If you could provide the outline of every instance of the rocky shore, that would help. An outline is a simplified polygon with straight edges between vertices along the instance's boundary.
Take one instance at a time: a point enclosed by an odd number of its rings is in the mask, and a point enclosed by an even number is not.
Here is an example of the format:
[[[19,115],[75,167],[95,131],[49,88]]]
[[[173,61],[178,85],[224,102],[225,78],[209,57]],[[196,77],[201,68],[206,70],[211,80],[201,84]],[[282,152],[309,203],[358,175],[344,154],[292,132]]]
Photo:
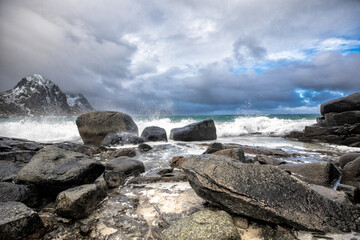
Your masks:
[[[93,111],[79,116],[76,122],[83,141],[86,145],[68,142],[47,144],[20,139],[0,137],[0,239],[215,239],[360,239],[360,177],[360,152],[342,154],[331,152],[324,153],[330,158],[312,163],[301,163],[301,155],[277,149],[216,142],[216,130],[213,120],[208,120],[171,130],[170,139],[176,140],[175,145],[167,144],[167,132],[159,126],[148,126],[139,137],[137,126],[129,115],[118,112]],[[154,153],[160,154],[167,148],[182,146],[189,141],[209,141],[197,143],[204,148],[203,154],[189,154],[180,156],[168,156],[168,163],[155,168],[140,160],[144,156],[151,158]],[[330,119],[325,112],[325,119]],[[151,144],[158,141],[157,145]]]

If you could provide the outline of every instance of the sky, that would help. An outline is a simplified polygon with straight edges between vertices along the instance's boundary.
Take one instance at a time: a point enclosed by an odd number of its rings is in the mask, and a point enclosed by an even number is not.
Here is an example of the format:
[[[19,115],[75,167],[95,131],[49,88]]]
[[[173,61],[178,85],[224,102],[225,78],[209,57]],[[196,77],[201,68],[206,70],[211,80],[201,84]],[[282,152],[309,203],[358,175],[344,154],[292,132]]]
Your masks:
[[[137,115],[180,114],[218,114],[319,113],[320,103],[360,91],[360,0],[354,0],[206,0],[51,0],[33,0],[29,1],[0,0],[0,91],[5,91],[14,87],[23,77],[37,73],[54,82],[65,92],[82,93],[97,110],[115,110]]]

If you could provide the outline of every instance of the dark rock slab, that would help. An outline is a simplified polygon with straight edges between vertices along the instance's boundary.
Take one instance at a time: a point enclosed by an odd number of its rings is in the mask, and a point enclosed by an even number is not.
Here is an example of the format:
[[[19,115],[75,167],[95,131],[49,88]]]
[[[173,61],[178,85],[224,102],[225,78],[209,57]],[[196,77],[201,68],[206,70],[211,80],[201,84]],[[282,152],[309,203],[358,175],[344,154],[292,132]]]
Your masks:
[[[236,148],[241,148],[244,152],[248,154],[263,155],[271,156],[286,157],[291,157],[292,155],[280,149],[273,149],[265,147],[253,146],[244,145],[238,144],[225,144],[225,148],[227,149]]]
[[[121,172],[125,173],[127,176],[136,175],[145,172],[145,168],[143,162],[142,162],[138,160],[126,157],[120,157],[111,160],[106,163],[106,170]]]
[[[212,155],[203,155],[199,156],[192,156],[181,166],[188,176],[189,182],[197,194],[201,197],[227,211],[232,213],[266,221],[278,224],[287,224],[298,229],[304,229],[329,232],[327,231],[335,231],[333,232],[357,230],[357,226],[355,222],[360,213],[348,205],[343,205],[333,201],[329,200],[310,188],[305,184],[277,167],[268,165],[243,164],[238,162],[230,161],[226,157],[214,159]]]
[[[126,145],[127,144],[136,144],[143,143],[144,141],[144,139],[134,134],[125,132],[112,132],[105,136],[106,137],[102,140],[101,145],[106,146]]]
[[[332,126],[341,126],[347,124],[356,124],[360,122],[360,111],[347,111],[349,112],[333,113],[329,113],[325,114],[325,126],[331,127]]]
[[[37,213],[22,203],[16,202],[0,202],[0,239],[2,240],[19,239],[23,239],[27,236],[33,233],[38,229],[43,227],[43,223]]]
[[[210,145],[207,149],[203,154],[210,154],[218,151],[223,150],[225,149],[224,145],[221,143],[216,142],[211,144]]]
[[[129,157],[132,158],[136,156],[136,150],[132,148],[123,148],[118,150],[117,150],[111,153],[111,158],[117,158],[123,156]]]
[[[38,151],[24,150],[14,150],[16,151],[6,152],[0,152],[0,160],[7,161],[21,162],[28,163],[31,159],[37,152]]]
[[[29,207],[35,207],[39,205],[39,198],[37,190],[33,187],[32,186],[22,185],[6,182],[0,182],[0,202],[6,202],[10,201],[21,202],[23,203]]]
[[[83,184],[91,183],[96,180],[97,177],[102,174],[105,168],[101,163],[83,154],[70,151],[55,147],[56,146],[49,146],[44,149],[39,151],[25,167],[20,170],[15,180],[18,183],[22,183],[33,184],[38,187],[41,192],[46,194],[53,195],[68,188]]]
[[[142,138],[146,141],[163,141],[167,142],[167,137],[166,130],[162,128],[155,126],[149,126],[151,127],[146,127],[143,131],[141,135]]]
[[[59,143],[55,143],[54,145],[57,147],[67,150],[84,154],[90,156],[92,156],[100,152],[99,149],[92,147],[86,146],[84,145],[71,142],[63,142]]]
[[[213,153],[215,155],[220,155],[232,158],[232,159],[245,163],[246,161],[245,154],[244,156],[244,151],[240,148],[232,148],[234,149],[230,149],[220,150]]]
[[[98,206],[101,201],[105,198],[107,194],[103,189],[99,188],[94,184],[87,184],[68,189],[59,193],[56,199],[56,213],[60,216],[68,218],[80,219],[89,216]]]
[[[27,163],[22,162],[4,161],[0,161],[0,182],[5,181],[10,181],[10,182],[14,180],[17,174],[26,164]]]
[[[341,183],[354,186],[360,189],[360,157],[357,157],[356,159],[346,164],[343,169],[342,174]]]
[[[191,124],[181,128],[176,128],[172,129],[170,135],[170,139],[181,141],[199,141],[212,140],[216,140],[217,138],[216,132],[216,128],[213,120],[204,120],[204,121]]]
[[[76,123],[78,127],[80,135],[83,140],[85,144],[89,144],[100,145],[103,140],[105,136],[112,132],[129,132],[138,135],[138,127],[130,116],[124,113],[111,111],[95,111],[87,113],[81,115],[77,118]]]
[[[349,95],[349,96],[336,99],[326,102],[321,105],[320,110],[321,114],[324,115],[327,113],[336,112],[334,113],[339,113],[343,112],[348,111],[360,110],[360,93],[356,93]]]

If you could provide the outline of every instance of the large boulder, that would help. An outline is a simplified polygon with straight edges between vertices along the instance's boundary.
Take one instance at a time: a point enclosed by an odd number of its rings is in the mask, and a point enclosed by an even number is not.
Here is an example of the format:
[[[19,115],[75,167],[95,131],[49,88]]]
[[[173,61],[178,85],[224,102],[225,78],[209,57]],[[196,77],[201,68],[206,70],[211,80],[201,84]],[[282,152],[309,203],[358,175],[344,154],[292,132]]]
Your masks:
[[[327,113],[334,112],[339,113],[343,112],[348,111],[360,110],[360,93],[356,93],[349,95],[349,96],[336,99],[326,102],[321,105],[320,110],[321,114],[323,115]]]
[[[216,128],[213,120],[204,120],[204,121],[191,124],[181,128],[176,128],[172,129],[170,135],[170,139],[181,141],[199,141],[212,140],[216,140],[217,138],[216,132]]]
[[[14,202],[10,201],[11,202],[0,202],[0,240],[23,239],[27,236],[33,233],[37,230],[43,227],[43,223],[37,213],[22,203],[18,202]]]
[[[360,111],[347,111],[349,112],[335,113],[329,113],[325,114],[325,120],[324,122],[325,126],[331,127],[332,126],[341,126],[347,124],[356,124],[360,122]]]
[[[112,111],[93,111],[81,115],[77,118],[76,123],[81,137],[85,144],[89,144],[100,145],[102,141],[106,135],[112,132],[129,132],[138,135],[138,127],[130,116],[124,113]]]
[[[360,157],[360,152],[355,152],[353,153],[347,153],[342,155],[339,159],[339,164],[341,168],[344,168],[345,165],[350,162],[354,160],[359,157]]]
[[[343,169],[342,174],[341,183],[354,186],[360,189],[360,157],[357,157],[356,159],[346,164]]]
[[[108,134],[107,134],[100,144],[103,146],[114,146],[118,145],[135,144],[143,143],[144,141],[144,139],[143,138],[131,133],[125,132],[112,132]]]
[[[222,143],[216,142],[209,145],[209,146],[203,154],[209,154],[214,153],[218,151],[226,149],[225,148],[225,147]]]
[[[216,212],[208,210],[204,210],[195,213],[190,216],[181,219],[172,225],[167,229],[163,231],[162,235],[162,239],[167,240],[183,240],[187,239],[206,240],[239,240],[241,239],[237,230],[230,215],[224,211],[220,211]]]
[[[59,193],[56,199],[56,213],[60,216],[70,218],[80,219],[89,216],[97,207],[101,201],[105,198],[107,194],[103,189],[99,188],[94,184],[87,184],[68,189]]]
[[[328,199],[313,190],[301,181],[275,166],[265,165],[245,164],[233,161],[228,158],[219,156],[216,160],[212,155],[203,155],[199,156],[192,156],[181,166],[187,175],[190,183],[197,194],[204,199],[231,213],[245,216],[278,224],[287,224],[298,229],[305,229],[318,231],[333,232],[357,230],[357,226],[355,222],[360,215],[360,213],[348,205],[343,205]]]
[[[246,161],[245,157],[244,152],[241,148],[234,148],[232,149],[228,149],[217,151],[212,154],[217,155],[221,155],[226,156],[238,161],[245,163]]]
[[[142,138],[146,141],[163,141],[167,142],[167,137],[166,130],[162,128],[155,126],[149,126],[151,127],[146,127],[143,131],[141,135]]]
[[[118,172],[122,172],[126,174],[127,176],[136,175],[145,172],[145,167],[142,161],[122,156],[124,157],[122,157],[116,158],[111,160],[106,163],[106,170],[109,171]]]
[[[34,187],[25,185],[21,185],[8,182],[0,182],[0,202],[6,202],[10,201],[21,202],[30,207],[34,207],[38,205],[39,203],[39,199],[37,190]]]
[[[26,166],[19,171],[15,180],[18,183],[22,183],[33,184],[39,188],[43,194],[54,195],[61,191],[79,185],[90,183],[96,180],[98,176],[102,174],[105,168],[103,164],[82,154],[66,150],[52,146],[48,146],[37,153]]]

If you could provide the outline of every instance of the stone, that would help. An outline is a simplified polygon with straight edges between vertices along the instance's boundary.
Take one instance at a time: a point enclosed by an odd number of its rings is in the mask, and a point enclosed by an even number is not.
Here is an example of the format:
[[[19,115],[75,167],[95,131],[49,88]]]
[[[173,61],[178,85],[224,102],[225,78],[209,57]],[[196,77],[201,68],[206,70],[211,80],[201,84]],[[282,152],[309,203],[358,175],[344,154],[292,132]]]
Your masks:
[[[174,156],[170,162],[170,167],[174,168],[178,168],[181,169],[182,164],[186,162],[187,160],[187,158],[182,156],[175,156],[175,158]]]
[[[318,185],[313,184],[309,184],[309,187],[323,196],[333,201],[336,201],[340,203],[341,204],[352,204],[347,195],[345,192],[333,190],[334,189]]]
[[[136,156],[136,152],[135,149],[128,148],[125,148],[117,150],[112,153],[111,152],[111,157],[113,158],[117,158],[123,156],[129,157],[132,158]]]
[[[234,149],[230,149],[220,150],[213,153],[215,155],[221,155],[229,157],[234,159],[235,160],[245,163],[246,161],[245,157],[244,152],[241,148],[232,148]]]
[[[150,145],[143,143],[142,143],[138,145],[138,150],[141,152],[147,152],[153,149],[152,148]]]
[[[25,167],[20,170],[16,177],[15,182],[18,183],[33,184],[38,188],[41,193],[53,196],[64,190],[75,186],[94,182],[103,172],[105,168],[103,164],[95,160],[90,158],[86,155],[66,150],[52,146],[48,146],[37,153]]]
[[[235,226],[239,228],[246,229],[248,229],[249,225],[248,219],[244,218],[245,217],[236,216],[234,218],[233,216],[233,221]]]
[[[101,143],[102,146],[114,146],[118,145],[137,144],[142,143],[145,141],[141,138],[134,134],[125,132],[112,132],[105,136],[105,137]]]
[[[14,150],[16,151],[6,152],[0,152],[0,160],[6,161],[10,161],[19,162],[28,163],[31,159],[37,152],[38,151],[22,150]]]
[[[0,181],[10,181],[10,182],[14,180],[17,174],[26,164],[27,163],[20,162],[4,161],[0,161]]]
[[[344,184],[354,186],[360,189],[360,157],[357,157],[356,159],[350,162],[345,165],[342,172],[341,183]]]
[[[151,142],[159,141],[163,141],[167,142],[167,137],[166,130],[162,128],[155,126],[151,126],[145,128],[142,133],[141,136],[145,141],[153,141]]]
[[[130,116],[124,113],[112,111],[93,111],[81,115],[77,118],[76,123],[81,137],[85,144],[89,144],[100,145],[103,140],[105,136],[112,132],[128,132],[133,134],[138,135],[138,127]]]
[[[79,219],[84,218],[88,216],[96,209],[99,204],[106,196],[106,192],[99,188],[94,184],[87,184],[68,189],[59,193],[56,199],[56,214],[63,217],[70,218]]]
[[[204,210],[195,213],[178,221],[172,225],[167,229],[163,231],[162,235],[162,239],[167,240],[182,240],[186,239],[207,240],[239,240],[241,239],[232,221],[231,216],[227,213],[223,211],[214,212],[209,210]]]
[[[316,163],[296,164],[290,164],[280,165],[279,168],[289,171],[296,177],[300,179],[309,183],[317,184],[322,185],[330,185],[333,181],[338,179],[340,176],[340,172],[332,163],[326,162],[314,162]]]
[[[360,152],[355,152],[353,153],[347,153],[342,155],[339,159],[339,166],[342,168],[344,168],[345,165],[350,162],[354,160],[358,157],[360,157]]]
[[[348,111],[350,112],[334,113],[329,113],[325,114],[325,125],[329,127],[334,126],[341,126],[345,124],[356,124],[360,122],[360,111]]]
[[[322,115],[333,112],[338,113],[349,111],[360,110],[360,93],[356,93],[349,95],[349,96],[336,99],[323,103],[320,108],[320,111]]]
[[[54,145],[57,147],[67,150],[84,154],[89,156],[93,156],[93,155],[98,153],[101,152],[97,149],[87,146],[84,145],[71,142],[62,142],[60,143],[55,143]]]
[[[114,171],[118,172],[122,172],[126,174],[126,176],[130,176],[137,175],[141,173],[145,172],[145,167],[143,163],[144,162],[139,161],[139,160],[126,157],[120,157],[108,161],[106,164],[106,170]]]
[[[301,181],[275,166],[265,165],[245,164],[233,161],[228,158],[221,156],[214,157],[213,155],[191,156],[181,167],[187,175],[190,184],[199,196],[213,204],[233,214],[245,216],[277,224],[286,224],[298,229],[304,229],[317,231],[332,232],[346,232],[358,229],[355,220],[359,217],[360,212],[351,206],[332,201],[324,197],[309,187]]]
[[[256,156],[255,161],[255,162],[257,161],[261,164],[265,164],[277,166],[282,165],[288,163],[285,161],[279,160],[269,156],[263,155],[259,155],[261,156]]]
[[[339,184],[336,189],[337,191],[341,191],[347,194],[348,197],[351,202],[356,203],[360,203],[360,189],[354,186],[343,184]]]
[[[181,128],[176,128],[172,129],[170,135],[170,139],[180,141],[198,141],[215,140],[217,139],[216,130],[216,128],[213,120],[204,120],[204,121],[191,124]]]
[[[28,207],[23,203],[10,201],[11,202],[0,202],[0,239],[2,240],[19,239],[23,239],[34,232],[43,227],[43,224],[39,216],[35,211]]]
[[[216,142],[211,144],[210,145],[207,149],[203,154],[209,154],[214,153],[218,151],[223,150],[225,149],[224,145],[221,143]]]
[[[327,128],[314,125],[310,126],[306,126],[304,130],[304,133],[305,137],[309,137],[323,135],[328,135],[330,133],[328,129]]]
[[[105,182],[106,180],[107,185],[109,188],[113,188],[118,187],[124,184],[125,183],[126,175],[125,173],[116,171],[105,171],[104,176]]]
[[[29,207],[35,207],[39,205],[39,199],[38,194],[35,188],[31,186],[23,185],[16,184],[8,182],[0,182],[0,202],[6,202],[10,201],[19,202],[23,203]]]
[[[171,174],[173,172],[173,168],[162,168],[158,170],[157,173],[159,175],[163,176],[164,175]]]

